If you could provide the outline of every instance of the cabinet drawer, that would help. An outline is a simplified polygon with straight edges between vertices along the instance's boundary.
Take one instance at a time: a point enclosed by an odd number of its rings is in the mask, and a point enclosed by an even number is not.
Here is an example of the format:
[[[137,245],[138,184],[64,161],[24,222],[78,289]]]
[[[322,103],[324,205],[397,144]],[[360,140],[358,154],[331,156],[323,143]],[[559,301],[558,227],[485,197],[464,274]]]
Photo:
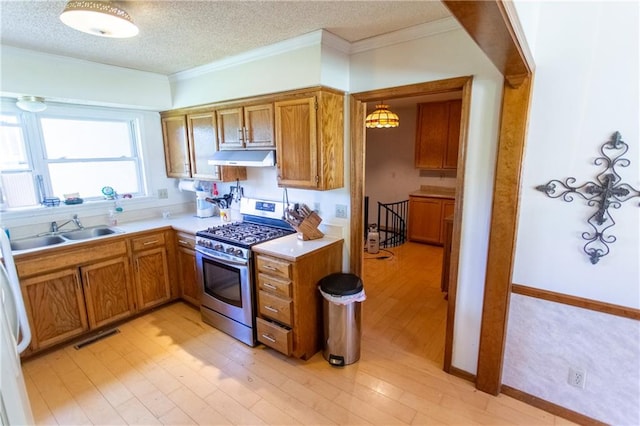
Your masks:
[[[132,247],[133,251],[145,250],[150,248],[154,248],[160,246],[164,246],[165,242],[165,238],[164,233],[156,233],[158,234],[153,234],[135,238],[132,238]]]
[[[288,356],[292,354],[292,331],[276,324],[258,317],[256,321],[257,329],[257,339],[262,343]]]
[[[179,247],[183,247],[191,249],[195,248],[195,235],[179,232],[176,235],[176,242]]]
[[[287,278],[291,278],[291,264],[285,261],[265,256],[259,255],[257,258],[257,267],[258,271],[281,276]]]
[[[287,325],[292,325],[292,300],[284,299],[263,291],[259,291],[259,310],[260,314]]]
[[[268,275],[260,273],[258,275],[258,286],[259,290],[272,293],[281,296],[287,297],[291,297],[291,281],[285,280]]]

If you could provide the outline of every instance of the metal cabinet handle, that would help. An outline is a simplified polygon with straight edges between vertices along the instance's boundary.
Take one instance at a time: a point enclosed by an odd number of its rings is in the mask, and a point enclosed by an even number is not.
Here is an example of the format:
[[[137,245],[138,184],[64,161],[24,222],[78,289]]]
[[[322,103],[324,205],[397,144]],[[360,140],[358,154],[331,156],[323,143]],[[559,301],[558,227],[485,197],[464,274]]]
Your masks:
[[[147,241],[142,244],[146,246],[147,245],[154,244],[158,242],[158,240],[154,240],[150,241]]]
[[[269,270],[276,271],[277,269],[276,267],[269,265],[263,265],[264,268]]]
[[[186,246],[191,247],[191,245],[188,241],[182,240],[178,240],[178,243]]]
[[[276,339],[272,337],[271,336],[266,334],[263,334],[260,336],[267,340],[273,343],[277,343]]]
[[[263,286],[269,289],[276,290],[277,290],[277,287],[271,284],[267,283],[263,283]]]
[[[264,308],[270,311],[275,313],[279,313],[279,310],[276,309],[272,307],[268,306],[265,305]]]

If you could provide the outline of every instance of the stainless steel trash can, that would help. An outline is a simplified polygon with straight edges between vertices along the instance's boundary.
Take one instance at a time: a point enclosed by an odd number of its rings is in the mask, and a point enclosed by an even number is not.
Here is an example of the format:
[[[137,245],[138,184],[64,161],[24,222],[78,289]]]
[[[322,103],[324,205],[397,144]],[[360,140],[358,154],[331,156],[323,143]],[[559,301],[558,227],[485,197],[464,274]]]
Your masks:
[[[319,287],[323,298],[324,342],[323,356],[332,366],[343,366],[354,363],[360,358],[361,327],[361,304],[365,297],[363,284],[360,278],[354,274],[334,273],[320,280]]]

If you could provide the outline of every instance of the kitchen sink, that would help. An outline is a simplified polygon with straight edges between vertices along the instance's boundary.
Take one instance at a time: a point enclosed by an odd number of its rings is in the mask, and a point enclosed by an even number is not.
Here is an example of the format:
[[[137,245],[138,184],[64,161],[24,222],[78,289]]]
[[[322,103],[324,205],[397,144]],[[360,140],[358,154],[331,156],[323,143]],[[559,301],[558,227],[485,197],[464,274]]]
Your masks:
[[[58,235],[49,235],[47,236],[34,237],[11,241],[10,244],[12,250],[24,250],[50,246],[66,242],[66,241],[62,236]]]
[[[104,236],[123,232],[106,226],[99,226],[97,227],[80,229],[78,230],[65,232],[59,235],[65,238],[71,240],[82,240]]]

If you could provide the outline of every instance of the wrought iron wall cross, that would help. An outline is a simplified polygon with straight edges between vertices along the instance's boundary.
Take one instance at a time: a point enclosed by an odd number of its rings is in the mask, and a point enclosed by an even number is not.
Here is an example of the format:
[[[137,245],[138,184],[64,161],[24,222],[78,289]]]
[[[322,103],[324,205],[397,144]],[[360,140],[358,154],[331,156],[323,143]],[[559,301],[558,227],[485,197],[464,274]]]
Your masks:
[[[594,164],[606,166],[604,170],[596,176],[596,182],[589,181],[579,186],[574,186],[576,179],[572,177],[568,177],[563,181],[555,179],[535,188],[552,198],[561,198],[568,203],[574,200],[573,194],[576,194],[586,200],[589,206],[597,207],[597,211],[586,221],[593,228],[593,232],[582,232],[582,238],[587,241],[583,248],[584,252],[588,255],[592,264],[597,264],[600,259],[610,253],[609,245],[616,241],[616,236],[604,232],[616,224],[608,208],[620,208],[622,203],[634,197],[640,197],[640,192],[628,184],[621,182],[621,178],[615,169],[616,166],[627,167],[631,164],[630,160],[622,157],[628,152],[628,145],[622,141],[620,133],[616,131],[609,140],[602,145],[600,149],[602,156],[595,159]],[[562,186],[557,191],[556,186]]]

